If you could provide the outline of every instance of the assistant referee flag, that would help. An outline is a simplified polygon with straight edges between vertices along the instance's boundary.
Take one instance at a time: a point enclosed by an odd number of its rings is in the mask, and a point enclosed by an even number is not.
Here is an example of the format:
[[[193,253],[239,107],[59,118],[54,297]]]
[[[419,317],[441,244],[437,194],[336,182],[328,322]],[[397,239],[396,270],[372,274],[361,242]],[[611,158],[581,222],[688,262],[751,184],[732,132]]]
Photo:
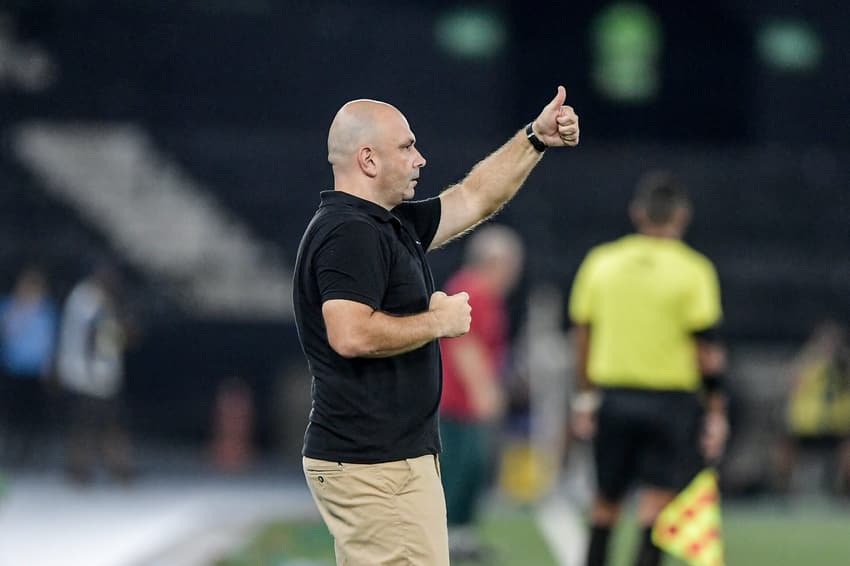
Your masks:
[[[683,560],[691,566],[725,566],[721,526],[720,497],[716,471],[710,468],[700,472],[682,492],[661,511],[654,525],[652,535],[654,544],[666,552]]]

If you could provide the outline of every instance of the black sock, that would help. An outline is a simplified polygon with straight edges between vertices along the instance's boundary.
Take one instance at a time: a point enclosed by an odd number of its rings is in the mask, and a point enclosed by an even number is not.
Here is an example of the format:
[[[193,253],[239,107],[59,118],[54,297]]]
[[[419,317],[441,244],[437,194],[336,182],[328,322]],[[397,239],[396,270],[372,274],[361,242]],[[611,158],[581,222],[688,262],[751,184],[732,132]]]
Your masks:
[[[661,559],[661,550],[652,542],[652,527],[644,528],[640,551],[635,566],[659,566]]]
[[[607,556],[608,542],[611,532],[611,527],[596,525],[592,527],[587,556],[586,566],[605,566]]]

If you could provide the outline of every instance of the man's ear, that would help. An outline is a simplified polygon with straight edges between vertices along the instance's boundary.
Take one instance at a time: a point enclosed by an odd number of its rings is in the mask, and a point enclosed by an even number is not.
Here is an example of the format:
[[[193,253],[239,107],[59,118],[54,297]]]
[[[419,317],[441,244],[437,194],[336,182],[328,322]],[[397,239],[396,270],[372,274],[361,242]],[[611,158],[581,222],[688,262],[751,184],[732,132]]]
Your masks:
[[[679,206],[674,212],[673,220],[678,230],[683,233],[686,231],[690,223],[692,216],[690,208],[683,206]]]
[[[362,146],[357,153],[357,161],[360,168],[363,173],[372,178],[376,177],[378,172],[377,156],[374,150],[369,146]]]
[[[644,225],[647,221],[647,217],[646,210],[642,207],[636,204],[631,204],[629,207],[629,216],[633,224],[637,229]]]

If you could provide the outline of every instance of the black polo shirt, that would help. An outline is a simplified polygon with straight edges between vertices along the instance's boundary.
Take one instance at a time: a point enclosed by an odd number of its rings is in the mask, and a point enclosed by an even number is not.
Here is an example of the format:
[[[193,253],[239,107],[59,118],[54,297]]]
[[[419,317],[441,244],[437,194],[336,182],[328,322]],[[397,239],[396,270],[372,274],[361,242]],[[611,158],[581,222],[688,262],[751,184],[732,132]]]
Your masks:
[[[390,315],[408,315],[427,311],[435,287],[425,254],[437,230],[441,211],[439,198],[404,203],[390,211],[376,204],[341,191],[323,191],[320,206],[306,230],[299,247],[293,281],[293,301],[299,337],[312,374],[312,407],[306,432],[303,455],[319,459],[355,463],[379,463],[440,452],[437,416],[442,387],[442,372],[438,340],[433,341],[415,350],[392,357],[374,359],[341,357],[330,347],[322,313],[322,302],[333,299],[345,299],[359,302]]]

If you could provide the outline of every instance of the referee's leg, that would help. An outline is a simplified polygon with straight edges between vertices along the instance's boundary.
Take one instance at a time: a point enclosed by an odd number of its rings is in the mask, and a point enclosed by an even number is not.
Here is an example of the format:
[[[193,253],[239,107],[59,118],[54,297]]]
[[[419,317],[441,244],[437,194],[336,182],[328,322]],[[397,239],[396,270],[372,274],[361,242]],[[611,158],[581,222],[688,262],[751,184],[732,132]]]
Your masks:
[[[647,423],[647,434],[643,441],[640,477],[644,485],[638,501],[637,518],[642,530],[642,539],[635,566],[656,566],[661,563],[662,551],[653,543],[651,534],[654,523],[661,511],[701,468],[701,458],[697,448],[702,412],[698,397],[688,392],[655,392],[650,398],[650,405],[655,408],[650,411]]]
[[[622,499],[635,473],[635,458],[633,442],[634,428],[628,409],[628,396],[619,391],[603,390],[603,401],[597,413],[597,429],[594,441],[594,455],[597,490],[590,512],[591,531],[585,566],[606,566],[610,535],[620,516]]]

